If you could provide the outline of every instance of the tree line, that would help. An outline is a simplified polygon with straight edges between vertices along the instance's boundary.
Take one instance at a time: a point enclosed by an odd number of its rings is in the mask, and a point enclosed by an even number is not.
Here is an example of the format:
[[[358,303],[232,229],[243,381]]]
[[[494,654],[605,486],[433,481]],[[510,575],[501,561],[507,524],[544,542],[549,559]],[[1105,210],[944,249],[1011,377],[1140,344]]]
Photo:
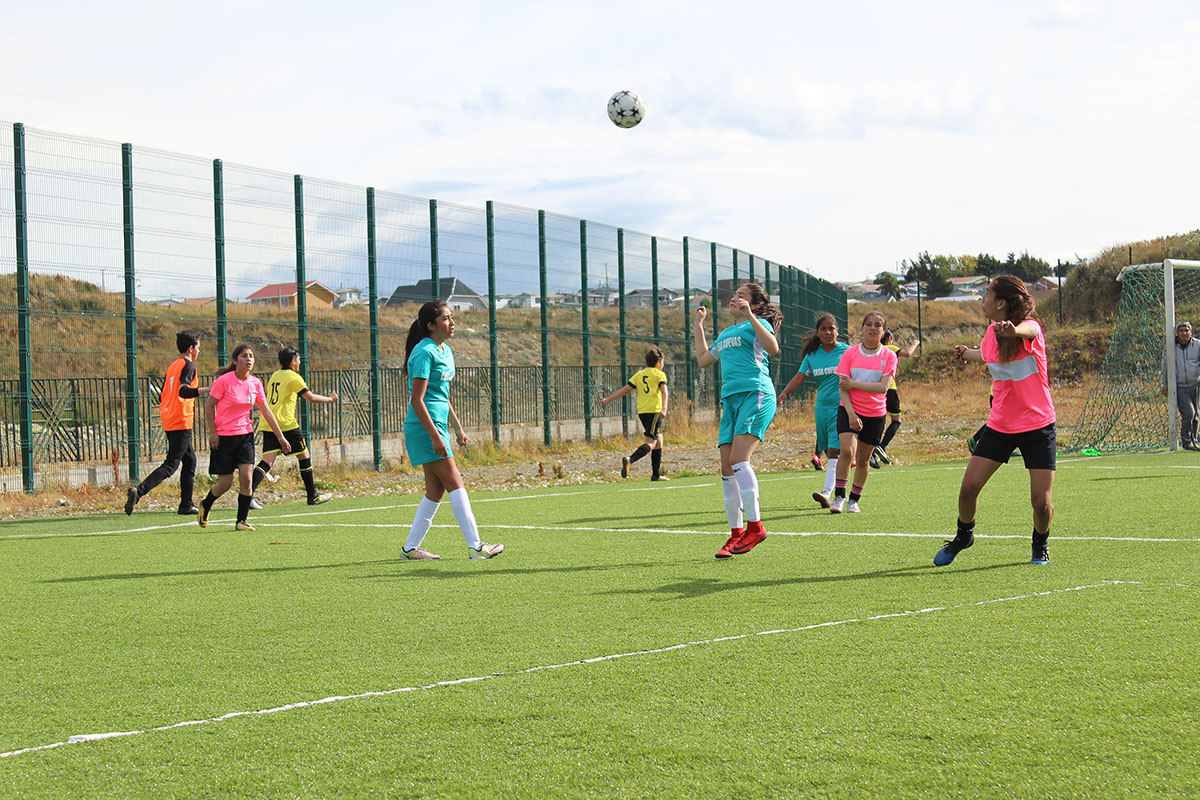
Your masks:
[[[1002,274],[1015,275],[1028,283],[1054,273],[1048,262],[1024,252],[1020,254],[1010,252],[1004,261],[986,252],[975,255],[932,255],[925,250],[913,259],[902,261],[905,280],[909,282],[920,281],[922,296],[932,299],[949,295],[954,291],[951,278],[981,275],[989,277]],[[880,292],[888,297],[899,299],[906,293],[895,275],[887,274],[880,282]]]

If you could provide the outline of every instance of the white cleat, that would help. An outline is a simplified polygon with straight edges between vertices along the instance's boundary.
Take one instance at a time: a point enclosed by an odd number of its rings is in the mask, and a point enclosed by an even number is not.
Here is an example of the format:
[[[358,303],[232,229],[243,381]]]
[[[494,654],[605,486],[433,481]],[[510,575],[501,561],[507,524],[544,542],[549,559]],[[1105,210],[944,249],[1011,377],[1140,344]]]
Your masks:
[[[430,552],[418,547],[411,550],[402,550],[401,557],[407,560],[435,560],[440,559],[439,555]]]
[[[469,558],[473,560],[492,558],[502,553],[505,548],[503,544],[492,544],[482,543],[480,548],[477,550],[469,548]]]

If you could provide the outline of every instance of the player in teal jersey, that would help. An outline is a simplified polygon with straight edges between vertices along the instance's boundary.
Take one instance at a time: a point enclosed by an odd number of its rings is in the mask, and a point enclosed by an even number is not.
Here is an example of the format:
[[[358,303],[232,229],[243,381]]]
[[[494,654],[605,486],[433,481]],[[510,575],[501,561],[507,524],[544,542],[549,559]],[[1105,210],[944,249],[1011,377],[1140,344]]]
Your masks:
[[[801,351],[802,361],[797,373],[779,396],[780,403],[798,388],[810,376],[817,381],[817,390],[814,402],[814,415],[817,438],[817,450],[826,450],[828,458],[823,489],[812,494],[813,499],[824,508],[829,508],[829,499],[834,489],[840,447],[837,431],[837,412],[840,401],[836,368],[843,353],[850,348],[848,344],[838,341],[838,329],[836,319],[832,313],[823,313],[816,320],[815,331]]]
[[[697,364],[702,368],[721,362],[721,394],[723,407],[718,438],[725,509],[732,536],[716,554],[718,559],[746,553],[767,537],[760,516],[758,483],[750,459],[775,415],[776,393],[768,368],[768,356],[780,353],[776,332],[782,321],[782,315],[758,284],[748,283],[738,288],[730,299],[729,308],[735,322],[722,331],[710,349],[707,342],[704,324],[707,313],[703,305],[696,308],[694,328]]]
[[[405,444],[412,464],[423,466],[426,487],[401,555],[407,559],[438,559],[437,555],[421,548],[443,496],[448,495],[454,515],[467,542],[471,559],[485,559],[501,554],[504,545],[482,543],[468,496],[448,442],[448,423],[453,421],[459,446],[464,446],[468,438],[450,402],[450,384],[455,374],[455,361],[447,340],[454,335],[455,326],[451,310],[443,300],[424,303],[409,331],[405,347],[410,401],[404,424]]]

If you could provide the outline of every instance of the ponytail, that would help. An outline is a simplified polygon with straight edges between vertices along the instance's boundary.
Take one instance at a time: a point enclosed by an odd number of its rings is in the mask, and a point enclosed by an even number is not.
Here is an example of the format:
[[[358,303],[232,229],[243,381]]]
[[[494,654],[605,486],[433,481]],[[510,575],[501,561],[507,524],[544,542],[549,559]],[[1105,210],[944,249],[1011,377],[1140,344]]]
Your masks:
[[[761,285],[753,282],[743,285],[750,293],[749,302],[751,313],[755,316],[768,322],[772,326],[774,334],[778,335],[783,321],[782,312],[771,304],[769,297]]]

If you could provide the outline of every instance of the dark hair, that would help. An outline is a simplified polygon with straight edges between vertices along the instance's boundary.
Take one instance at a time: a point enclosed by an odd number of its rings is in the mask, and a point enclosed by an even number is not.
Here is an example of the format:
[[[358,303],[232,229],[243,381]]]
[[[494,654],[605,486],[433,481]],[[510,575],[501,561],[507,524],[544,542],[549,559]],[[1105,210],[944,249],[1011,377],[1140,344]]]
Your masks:
[[[281,368],[286,369],[290,368],[293,360],[299,356],[299,350],[294,346],[288,345],[279,351],[278,358]]]
[[[429,325],[435,323],[442,313],[442,309],[449,307],[444,300],[439,299],[424,303],[420,308],[416,319],[411,326],[407,336],[405,347],[405,372],[407,372],[407,361],[413,350],[420,341],[430,335]]]
[[[247,343],[243,343],[236,346],[231,355],[231,359],[230,363],[218,369],[216,374],[219,376],[236,370],[236,363],[240,355],[247,350],[253,353],[253,349],[251,345]]]
[[[816,351],[821,345],[821,341],[818,331],[826,321],[832,321],[836,329],[837,323],[836,318],[832,313],[827,312],[817,315],[814,324],[814,333],[803,347],[800,354],[801,358]]]
[[[864,316],[862,322],[865,326],[866,320],[872,316],[879,317],[884,326],[885,334],[887,330],[886,325],[886,316],[880,311],[873,310],[867,312]]]
[[[1025,284],[1020,278],[1012,275],[1001,275],[993,278],[989,286],[995,298],[1006,302],[1006,319],[1016,325],[1028,319],[1038,320],[1034,301]],[[1024,344],[1019,337],[1007,337],[997,340],[1001,361],[1010,361],[1023,350]]]
[[[749,305],[753,315],[768,322],[772,326],[774,333],[778,334],[783,321],[782,311],[772,305],[768,296],[762,286],[754,282],[749,282],[738,288],[746,288],[750,293]]]
[[[661,361],[665,360],[662,350],[658,347],[651,347],[645,354],[646,367],[654,367]]]
[[[199,344],[199,334],[194,330],[185,330],[176,333],[176,342],[179,353],[183,353],[191,347]]]
[[[890,344],[892,340],[893,336],[892,331],[886,328],[880,340],[881,344],[886,345]]]

